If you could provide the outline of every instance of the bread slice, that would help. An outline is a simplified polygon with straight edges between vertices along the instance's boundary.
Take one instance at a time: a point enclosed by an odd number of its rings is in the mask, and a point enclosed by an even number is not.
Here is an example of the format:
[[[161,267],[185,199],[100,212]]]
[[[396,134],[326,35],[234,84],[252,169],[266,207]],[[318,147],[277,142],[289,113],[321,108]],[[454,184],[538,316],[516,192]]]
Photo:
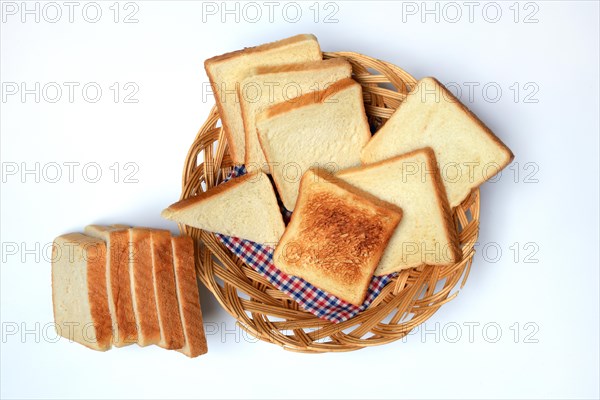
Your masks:
[[[129,267],[131,286],[131,291],[135,316],[137,322],[138,342],[139,346],[144,346],[160,343],[161,338],[154,287],[152,256],[152,249],[151,232],[149,229],[137,228],[131,228],[129,232],[130,248]]]
[[[271,170],[274,181],[284,205],[291,212],[295,206],[301,176],[311,167],[323,168],[333,172],[360,164],[360,152],[371,136],[364,109],[361,85],[349,78],[335,82],[325,90],[307,94],[300,97],[294,102],[280,103],[269,108],[257,116],[257,127],[260,143]]]
[[[267,176],[259,171],[230,180],[196,196],[174,203],[162,212],[162,216],[167,219],[208,231],[241,238],[263,244],[273,246],[278,242],[285,228],[283,220],[273,188]]]
[[[113,226],[87,225],[84,230],[85,234],[105,241],[107,248],[106,282],[109,308],[113,323],[113,339],[115,347],[120,347],[137,342],[137,329],[131,291],[131,286],[129,270],[129,233],[127,227],[121,225]]]
[[[251,170],[262,168],[263,172],[269,173],[269,169],[258,139],[255,120],[258,114],[273,105],[284,102],[293,103],[297,97],[307,93],[325,89],[331,84],[339,80],[351,77],[352,70],[351,66],[345,59],[339,58],[315,61],[272,67],[258,67],[250,71],[250,76],[243,80],[239,88],[239,96],[244,125],[245,137],[245,164],[247,169]]]
[[[95,350],[105,351],[111,348],[112,336],[111,315],[109,310],[106,283],[106,246],[104,241],[78,233],[71,233],[56,238],[53,244],[52,267],[52,289],[54,318],[57,333],[61,336]]]
[[[301,277],[316,286],[350,303],[357,305],[362,304],[374,272],[390,238],[402,217],[402,211],[398,208],[361,192],[324,172],[311,169],[302,178],[297,207],[285,232],[274,253],[274,264],[285,273]]]
[[[363,163],[372,163],[428,146],[432,148],[435,153],[451,207],[457,206],[468,196],[470,192],[510,163],[514,157],[511,151],[472,113],[441,84],[435,78],[425,78],[420,81],[390,118],[365,147],[362,152]]]
[[[196,357],[207,352],[207,346],[202,317],[195,269],[194,248],[194,244],[192,238],[188,236],[172,237],[173,260],[179,309],[185,340],[185,344],[179,351],[190,357]]]
[[[450,209],[433,151],[429,148],[424,148],[396,157],[372,164],[341,171],[335,175],[348,183],[402,209],[403,217],[390,240],[388,245],[376,270],[374,275],[384,275],[404,269],[424,265],[445,265],[460,261],[461,255],[457,232],[454,225]]]
[[[245,158],[244,129],[238,95],[237,88],[241,81],[248,76],[249,71],[253,68],[259,66],[270,66],[317,60],[322,59],[322,54],[317,40],[314,35],[302,34],[268,44],[236,51],[211,58],[205,61],[205,68],[215,95],[216,102],[228,142],[231,156],[235,164],[242,164]]]
[[[151,230],[152,250],[152,269],[154,281],[154,292],[156,300],[157,312],[161,335],[159,346],[168,349],[181,349],[185,344],[185,340],[179,310],[176,288],[175,276],[173,264],[173,252],[171,242],[171,235],[169,231],[163,230]]]

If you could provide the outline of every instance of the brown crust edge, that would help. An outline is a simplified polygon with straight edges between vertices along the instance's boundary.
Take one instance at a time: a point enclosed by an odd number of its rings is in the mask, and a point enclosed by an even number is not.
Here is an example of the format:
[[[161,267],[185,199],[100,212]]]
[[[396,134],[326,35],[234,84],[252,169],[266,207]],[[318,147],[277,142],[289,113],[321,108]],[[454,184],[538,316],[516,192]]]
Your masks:
[[[315,104],[323,103],[330,97],[345,89],[353,86],[357,86],[362,89],[359,83],[358,83],[351,78],[345,78],[334,83],[326,89],[305,94],[296,98],[296,101],[276,104],[268,108],[257,116],[257,122],[266,119],[270,119],[286,112],[307,106]]]

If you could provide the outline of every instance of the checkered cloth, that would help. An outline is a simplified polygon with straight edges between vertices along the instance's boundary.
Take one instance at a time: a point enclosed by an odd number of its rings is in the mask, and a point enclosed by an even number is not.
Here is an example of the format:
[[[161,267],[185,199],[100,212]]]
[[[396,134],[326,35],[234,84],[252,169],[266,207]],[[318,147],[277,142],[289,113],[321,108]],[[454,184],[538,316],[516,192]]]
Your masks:
[[[273,248],[239,238],[216,234],[222,243],[248,265],[264,277],[275,287],[288,295],[306,310],[323,319],[336,323],[346,321],[367,308],[379,294],[383,288],[396,274],[392,274],[380,277],[376,276],[371,280],[364,303],[360,307],[346,302],[314,286],[301,278],[288,275],[277,269],[273,262]],[[245,174],[246,170],[242,165],[234,168],[225,181],[238,176]]]

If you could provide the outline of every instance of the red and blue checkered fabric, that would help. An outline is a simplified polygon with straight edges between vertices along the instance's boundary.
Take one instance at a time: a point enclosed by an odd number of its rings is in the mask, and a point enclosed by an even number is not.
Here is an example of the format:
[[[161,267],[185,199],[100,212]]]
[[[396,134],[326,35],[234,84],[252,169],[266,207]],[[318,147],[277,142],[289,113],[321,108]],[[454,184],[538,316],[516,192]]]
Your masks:
[[[273,248],[239,238],[216,234],[222,243],[248,265],[264,277],[275,287],[288,295],[305,309],[320,318],[336,323],[346,321],[367,308],[379,294],[383,288],[396,274],[392,274],[380,277],[374,276],[370,283],[364,303],[360,307],[346,302],[314,286],[308,282],[298,277],[288,275],[277,269],[273,262]],[[234,168],[226,180],[245,174],[246,170],[242,165]]]

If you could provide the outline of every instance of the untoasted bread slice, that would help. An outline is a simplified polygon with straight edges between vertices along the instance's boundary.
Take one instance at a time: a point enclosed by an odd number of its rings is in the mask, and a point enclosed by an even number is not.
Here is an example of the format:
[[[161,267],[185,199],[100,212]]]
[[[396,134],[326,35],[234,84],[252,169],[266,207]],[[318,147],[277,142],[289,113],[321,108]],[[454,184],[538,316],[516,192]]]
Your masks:
[[[131,291],[131,284],[129,270],[129,233],[125,225],[113,226],[89,225],[84,228],[85,234],[105,241],[107,248],[107,262],[106,275],[108,302],[113,324],[113,339],[115,347],[120,347],[137,342],[137,329]]]
[[[306,94],[291,102],[280,103],[269,108],[258,115],[256,122],[260,143],[270,168],[276,186],[285,207],[290,211],[294,209],[301,177],[309,168],[317,167],[333,172],[360,164],[360,152],[371,136],[364,109],[361,85],[349,78],[335,82],[325,90]]]
[[[510,163],[514,157],[511,151],[472,113],[441,84],[435,78],[425,78],[420,81],[390,118],[365,147],[361,156],[364,163],[372,163],[428,146],[432,148],[437,159],[451,208],[457,206],[468,196],[470,192]]]
[[[270,172],[267,162],[260,145],[256,128],[256,116],[269,107],[283,102],[294,103],[299,96],[312,92],[326,89],[329,85],[339,80],[351,77],[352,70],[351,66],[344,58],[334,58],[336,59],[323,60],[272,67],[259,67],[252,70],[247,78],[243,80],[239,88],[239,95],[244,125],[245,137],[245,167],[250,170],[261,169],[266,173]]]
[[[152,250],[152,258],[154,285],[154,291],[156,299],[157,311],[161,335],[159,346],[168,349],[181,349],[185,344],[185,340],[179,310],[176,288],[175,276],[173,264],[173,253],[170,232],[165,230],[151,230]]]
[[[238,86],[252,68],[259,66],[270,66],[317,60],[323,58],[316,36],[308,34],[302,34],[268,44],[236,51],[211,58],[205,61],[205,68],[212,86],[224,130],[228,140],[229,148],[234,163],[243,165],[245,157],[244,129],[237,90]]]
[[[185,340],[185,344],[179,351],[190,357],[196,357],[207,352],[207,345],[204,330],[195,269],[194,250],[194,244],[192,238],[188,236],[172,237],[173,260],[179,309]]]
[[[196,196],[174,203],[162,212],[162,216],[167,219],[208,231],[241,238],[263,244],[273,246],[278,242],[285,228],[283,220],[273,188],[267,176],[260,171],[256,171],[230,180]]]
[[[340,171],[335,175],[350,184],[403,209],[403,217],[388,245],[376,270],[374,275],[384,275],[404,269],[424,265],[445,265],[460,261],[461,255],[457,233],[453,221],[450,209],[433,151],[428,147],[376,163]]]
[[[131,286],[131,291],[135,316],[137,322],[138,342],[139,346],[144,346],[160,343],[161,335],[157,312],[156,298],[154,290],[153,268],[152,261],[152,249],[151,230],[142,228],[133,228],[129,230],[130,248],[129,267]]]
[[[58,334],[73,341],[95,350],[105,351],[111,348],[112,336],[111,316],[109,309],[106,282],[106,245],[104,241],[78,233],[74,233],[61,236],[55,239],[53,244],[52,267],[52,291],[55,326]]]
[[[276,266],[285,273],[301,277],[316,286],[350,303],[357,305],[362,304],[374,272],[390,238],[402,217],[402,211],[393,205],[373,198],[344,183],[327,173],[310,169],[303,176],[296,209],[292,215],[291,221],[274,253],[273,259]]]

